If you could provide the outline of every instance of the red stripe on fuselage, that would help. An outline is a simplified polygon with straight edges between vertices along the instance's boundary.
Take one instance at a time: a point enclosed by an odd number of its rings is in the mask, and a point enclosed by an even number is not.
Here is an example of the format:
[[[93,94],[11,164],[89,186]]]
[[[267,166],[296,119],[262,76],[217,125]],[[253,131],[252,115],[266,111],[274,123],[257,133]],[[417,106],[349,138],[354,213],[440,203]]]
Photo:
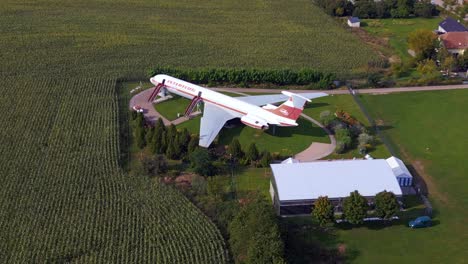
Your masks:
[[[246,115],[247,113],[225,105],[218,103],[208,99],[204,98],[202,93],[202,95],[201,98],[206,101],[217,105],[230,110],[235,111],[241,114]],[[180,89],[175,87],[171,87],[167,85],[166,86],[176,90],[182,93],[195,97],[196,95],[186,91]],[[298,125],[286,123],[280,122],[278,123],[283,126],[296,126]],[[282,116],[272,111],[269,111],[272,113],[280,117],[289,119],[291,119],[287,117]],[[292,120],[292,118],[291,121],[295,121],[296,120]],[[260,126],[259,128],[261,128]],[[302,110],[301,111],[302,113]]]

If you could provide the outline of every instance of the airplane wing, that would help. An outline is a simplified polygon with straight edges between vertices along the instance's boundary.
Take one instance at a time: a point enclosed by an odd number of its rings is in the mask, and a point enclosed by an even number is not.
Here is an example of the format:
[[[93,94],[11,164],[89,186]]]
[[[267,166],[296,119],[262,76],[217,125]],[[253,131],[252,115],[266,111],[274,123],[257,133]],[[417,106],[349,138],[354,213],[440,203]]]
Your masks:
[[[261,106],[268,104],[272,104],[286,101],[289,97],[283,94],[273,94],[269,95],[260,95],[254,96],[234,97],[237,99],[254,105]],[[297,94],[310,99],[312,99],[320,97],[327,96],[328,94],[320,92],[316,92],[318,93],[305,93]]]
[[[219,132],[227,121],[236,117],[232,114],[224,109],[217,106],[209,102],[205,102],[204,106],[203,115],[201,119],[200,130],[200,136],[199,145],[203,147],[208,147],[212,142],[218,134]]]

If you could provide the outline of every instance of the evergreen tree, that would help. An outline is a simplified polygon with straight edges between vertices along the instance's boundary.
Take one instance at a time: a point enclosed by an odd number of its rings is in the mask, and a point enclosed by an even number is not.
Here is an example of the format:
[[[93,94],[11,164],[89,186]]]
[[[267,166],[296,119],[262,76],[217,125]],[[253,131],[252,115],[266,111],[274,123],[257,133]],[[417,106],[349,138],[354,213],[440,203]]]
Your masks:
[[[143,127],[137,126],[135,130],[135,138],[137,146],[141,149],[145,147],[145,128]]]
[[[140,113],[139,112],[135,121],[135,141],[137,145],[140,149],[145,147],[146,142],[145,141],[145,129],[144,124],[145,126],[144,118],[143,114]]]
[[[333,206],[329,200],[327,196],[321,196],[315,201],[313,211],[312,209],[312,214],[313,218],[317,220],[322,227],[326,224],[334,221],[334,211]]]
[[[363,223],[363,219],[366,217],[367,213],[368,205],[367,201],[364,197],[360,195],[358,191],[350,192],[350,196],[345,198],[343,204],[343,209],[344,217],[352,224],[359,224]]]
[[[191,166],[196,173],[205,176],[211,176],[215,174],[215,168],[212,163],[212,160],[208,151],[206,148],[197,148],[190,154],[190,158]]]
[[[185,128],[179,133],[178,134],[177,141],[178,147],[180,151],[180,154],[184,154],[187,152],[188,146],[189,143],[191,139],[189,131]]]
[[[261,166],[265,168],[270,166],[272,159],[271,155],[269,151],[264,150],[262,154],[262,157],[260,162]]]
[[[188,153],[189,154],[190,154],[198,147],[199,143],[199,139],[197,135],[193,135],[195,136],[192,136],[189,142],[187,151]]]
[[[244,154],[241,148],[241,146],[237,138],[234,138],[230,144],[228,148],[228,153],[232,155],[232,158],[238,159],[242,158]]]
[[[256,143],[251,143],[248,148],[247,152],[246,153],[246,157],[248,161],[252,164],[256,162],[258,159],[259,153],[257,148],[255,144]]]
[[[176,126],[173,124],[172,124],[168,127],[166,137],[167,137],[166,141],[168,142],[170,141],[174,142],[178,132]]]
[[[170,141],[168,144],[166,152],[166,156],[170,159],[176,159],[178,158],[177,147],[175,143],[174,145],[174,141]]]
[[[146,129],[145,141],[150,147],[155,131],[155,127],[153,126],[154,127],[150,127]]]
[[[396,197],[392,192],[383,191],[379,193],[378,193],[375,198],[375,212],[377,216],[385,219],[389,219],[396,215],[400,208]]]
[[[164,152],[165,154],[167,149],[168,143],[167,131],[163,131],[161,137],[161,144],[160,142],[158,153],[163,154]]]

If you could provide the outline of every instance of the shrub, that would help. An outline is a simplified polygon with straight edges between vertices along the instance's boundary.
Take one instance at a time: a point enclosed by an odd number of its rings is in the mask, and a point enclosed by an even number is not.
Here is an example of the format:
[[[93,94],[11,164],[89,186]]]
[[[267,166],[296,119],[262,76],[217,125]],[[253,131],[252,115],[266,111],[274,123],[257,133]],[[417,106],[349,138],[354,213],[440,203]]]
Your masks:
[[[328,126],[335,118],[331,113],[330,111],[326,110],[327,111],[322,111],[320,114],[320,121],[324,126]]]

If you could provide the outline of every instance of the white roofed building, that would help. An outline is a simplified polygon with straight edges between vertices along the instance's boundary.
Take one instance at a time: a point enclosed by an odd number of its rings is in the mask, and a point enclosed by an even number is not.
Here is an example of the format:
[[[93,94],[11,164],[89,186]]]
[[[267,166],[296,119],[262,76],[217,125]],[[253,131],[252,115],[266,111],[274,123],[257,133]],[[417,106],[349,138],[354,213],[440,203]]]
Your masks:
[[[356,190],[371,202],[377,193],[385,190],[393,193],[398,197],[402,197],[402,191],[393,170],[386,159],[375,159],[373,160],[349,160],[327,161],[299,163],[271,164],[272,171],[273,175],[270,183],[270,192],[277,214],[281,215],[304,214],[309,214],[316,199],[321,196],[327,196],[335,206],[340,206],[342,200]]]

